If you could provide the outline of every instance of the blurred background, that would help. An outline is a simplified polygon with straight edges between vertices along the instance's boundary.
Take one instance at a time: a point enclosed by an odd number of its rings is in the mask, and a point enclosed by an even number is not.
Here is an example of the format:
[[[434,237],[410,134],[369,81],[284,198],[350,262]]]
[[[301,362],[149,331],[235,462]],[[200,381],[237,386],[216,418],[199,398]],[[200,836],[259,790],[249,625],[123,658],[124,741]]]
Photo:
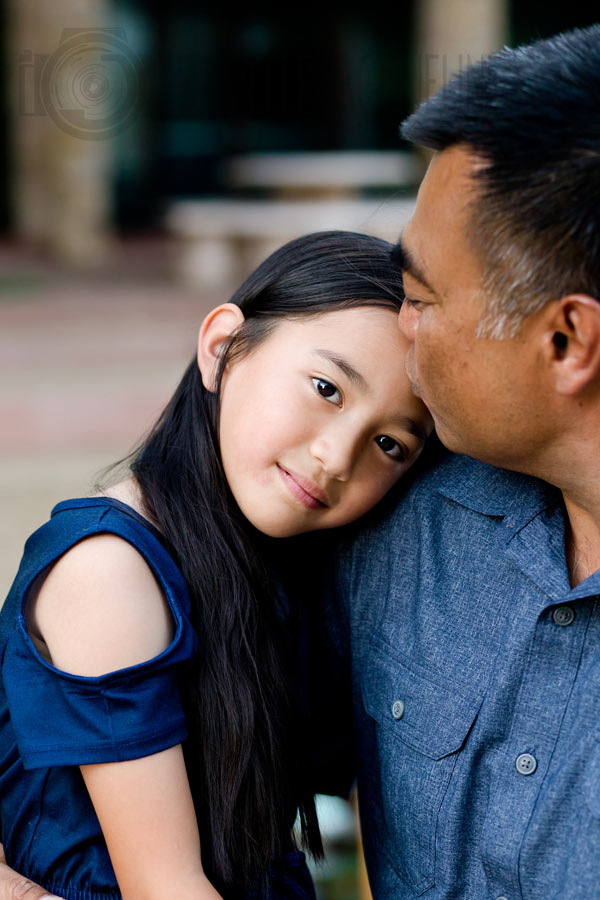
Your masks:
[[[0,547],[0,597],[8,591],[25,539],[58,500],[90,492],[97,470],[126,454],[157,416],[194,351],[196,330],[206,310],[223,301],[259,260],[284,241],[308,231],[334,227],[362,230],[395,240],[409,216],[425,161],[398,138],[398,125],[417,103],[439,88],[452,73],[503,46],[529,41],[599,19],[597,4],[579,0],[398,0],[393,4],[328,3],[320,11],[256,2],[244,12],[187,0],[0,0]],[[350,805],[324,798],[321,811],[329,839],[330,862],[317,872],[320,897],[348,900],[369,895],[356,852],[356,829]]]

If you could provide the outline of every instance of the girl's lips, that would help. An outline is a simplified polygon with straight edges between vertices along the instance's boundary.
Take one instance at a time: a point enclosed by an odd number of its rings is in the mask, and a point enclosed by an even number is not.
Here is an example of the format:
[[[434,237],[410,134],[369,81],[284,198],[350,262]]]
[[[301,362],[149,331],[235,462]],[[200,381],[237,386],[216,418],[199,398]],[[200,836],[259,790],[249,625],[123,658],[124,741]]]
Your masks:
[[[296,473],[293,473],[277,464],[277,467],[283,481],[292,495],[308,508],[315,509],[320,509],[324,508],[328,505],[324,494],[318,486]]]

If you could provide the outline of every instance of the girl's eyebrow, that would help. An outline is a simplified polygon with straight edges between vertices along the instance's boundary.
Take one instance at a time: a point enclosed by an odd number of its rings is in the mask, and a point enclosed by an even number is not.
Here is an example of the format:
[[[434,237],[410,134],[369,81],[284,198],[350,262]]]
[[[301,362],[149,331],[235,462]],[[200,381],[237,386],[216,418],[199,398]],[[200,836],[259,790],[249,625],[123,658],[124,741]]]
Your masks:
[[[360,373],[346,360],[336,355],[325,349],[317,349],[313,353],[330,362],[340,369],[348,378],[353,384],[362,390],[367,390],[368,386],[366,381]]]

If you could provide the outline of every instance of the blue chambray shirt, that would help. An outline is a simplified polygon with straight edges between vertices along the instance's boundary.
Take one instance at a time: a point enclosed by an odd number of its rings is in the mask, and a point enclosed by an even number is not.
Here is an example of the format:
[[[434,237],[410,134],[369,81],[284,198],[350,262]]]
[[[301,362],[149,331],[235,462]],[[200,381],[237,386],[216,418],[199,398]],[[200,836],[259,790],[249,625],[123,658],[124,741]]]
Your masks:
[[[379,510],[338,556],[331,634],[334,643],[352,668],[353,724],[358,760],[358,784],[365,854],[374,898],[403,900],[423,896],[435,900],[591,900],[600,894],[600,571],[571,590],[564,555],[564,514],[560,493],[539,481],[446,453],[397,499]]]

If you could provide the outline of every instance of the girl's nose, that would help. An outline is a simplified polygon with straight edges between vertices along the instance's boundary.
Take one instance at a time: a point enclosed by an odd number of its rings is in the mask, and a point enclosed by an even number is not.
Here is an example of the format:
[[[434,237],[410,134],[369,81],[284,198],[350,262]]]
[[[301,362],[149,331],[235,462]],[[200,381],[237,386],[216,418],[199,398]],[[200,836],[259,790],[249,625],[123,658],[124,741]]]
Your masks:
[[[331,433],[320,435],[313,440],[310,449],[312,457],[319,461],[325,471],[332,478],[344,482],[348,481],[351,476],[357,458],[357,441],[348,435],[342,436]]]

